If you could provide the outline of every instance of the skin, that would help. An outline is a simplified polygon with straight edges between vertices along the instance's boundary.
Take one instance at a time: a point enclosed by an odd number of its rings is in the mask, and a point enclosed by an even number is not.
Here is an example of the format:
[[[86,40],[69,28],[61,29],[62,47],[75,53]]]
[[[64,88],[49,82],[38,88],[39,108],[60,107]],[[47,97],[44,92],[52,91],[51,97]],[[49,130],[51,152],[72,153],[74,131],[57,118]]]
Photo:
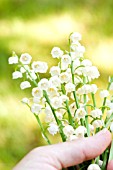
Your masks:
[[[70,142],[66,142],[42,147],[36,148],[29,153],[28,155],[23,158],[20,162],[13,170],[41,170],[39,169],[46,170],[61,170],[61,169],[79,164],[87,160],[93,159],[103,153],[106,148],[110,145],[111,141],[111,136],[110,132],[106,129],[104,129],[95,135],[95,136],[82,139],[80,139]],[[113,161],[108,162],[108,166],[107,170],[113,170]]]

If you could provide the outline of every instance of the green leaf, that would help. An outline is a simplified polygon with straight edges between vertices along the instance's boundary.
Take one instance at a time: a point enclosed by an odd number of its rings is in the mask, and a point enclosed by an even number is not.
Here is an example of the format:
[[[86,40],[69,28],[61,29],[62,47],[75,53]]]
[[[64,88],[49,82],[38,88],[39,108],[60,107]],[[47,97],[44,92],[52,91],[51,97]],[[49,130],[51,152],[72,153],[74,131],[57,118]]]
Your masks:
[[[113,160],[113,142],[112,140],[110,151],[108,162],[111,162],[109,161]]]

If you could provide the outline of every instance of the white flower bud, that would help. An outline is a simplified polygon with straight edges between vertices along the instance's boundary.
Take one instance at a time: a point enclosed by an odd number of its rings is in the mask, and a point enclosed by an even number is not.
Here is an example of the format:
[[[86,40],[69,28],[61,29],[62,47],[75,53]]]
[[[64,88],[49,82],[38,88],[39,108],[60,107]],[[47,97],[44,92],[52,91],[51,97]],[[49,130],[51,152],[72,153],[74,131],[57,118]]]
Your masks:
[[[70,82],[66,84],[65,87],[66,92],[69,93],[73,91],[75,91],[75,85],[72,83]]]
[[[22,78],[22,73],[18,71],[16,71],[12,73],[12,78],[15,79]]]
[[[58,109],[58,108],[62,107],[62,102],[61,98],[57,97],[54,97],[51,99],[51,103],[54,109]]]
[[[58,76],[60,73],[60,68],[58,66],[54,66],[50,68],[50,72],[51,76]]]
[[[33,69],[35,73],[46,73],[48,68],[48,66],[46,62],[36,61],[37,62],[33,62],[32,65],[32,69]]]
[[[43,78],[43,80],[42,78],[38,84],[39,89],[42,90],[47,90],[49,86],[49,81],[45,78]]]
[[[100,165],[95,164],[91,164],[89,165],[87,170],[101,170],[99,166]]]
[[[58,76],[54,76],[49,79],[49,84],[50,84],[56,87],[60,87],[61,85],[61,81],[59,77]]]
[[[63,55],[63,51],[58,47],[54,47],[51,52],[52,57],[55,58],[59,58]]]
[[[92,62],[90,60],[86,59],[84,59],[81,63],[81,65],[88,66],[92,66]]]
[[[36,87],[32,89],[32,96],[35,97],[39,98],[40,99],[43,95],[42,89],[41,91],[39,87]]]
[[[66,125],[63,129],[64,134],[68,137],[74,134],[74,128],[70,125]]]
[[[30,82],[26,81],[22,82],[21,81],[20,87],[22,90],[27,88],[31,87],[31,86]]]
[[[8,62],[10,64],[17,64],[18,62],[18,57],[16,56],[11,56],[13,57],[9,57]]]
[[[70,75],[68,73],[64,72],[60,74],[60,77],[61,83],[68,83],[70,79]]]
[[[22,54],[20,58],[20,62],[23,64],[30,64],[32,58],[31,55],[27,54],[29,53],[26,53]]]
[[[98,89],[96,84],[91,84],[91,91],[94,95],[97,91],[97,89]]]
[[[85,127],[83,126],[79,126],[75,131],[76,136],[79,138],[83,138],[84,136],[87,131]]]
[[[31,112],[36,114],[40,114],[41,110],[42,110],[42,106],[38,104],[34,103],[31,107]]]
[[[100,93],[100,97],[103,98],[110,96],[109,95],[109,91],[107,90],[102,90]]]
[[[95,120],[92,124],[95,128],[99,128],[103,126],[103,121],[101,120]]]
[[[85,116],[87,113],[84,108],[81,108],[77,109],[75,116],[76,117],[80,119],[83,118],[85,118]]]
[[[94,109],[96,110],[92,110],[90,114],[95,118],[100,118],[101,114],[102,116],[102,111],[99,109]]]
[[[26,98],[24,98],[20,101],[25,104],[29,104],[29,99],[25,97]]]
[[[53,135],[53,136],[59,132],[59,130],[58,126],[54,123],[53,122],[49,124],[49,128],[48,129],[49,133]]]
[[[70,35],[70,39],[72,43],[76,43],[76,42],[81,40],[82,38],[81,34],[77,32],[75,32]]]

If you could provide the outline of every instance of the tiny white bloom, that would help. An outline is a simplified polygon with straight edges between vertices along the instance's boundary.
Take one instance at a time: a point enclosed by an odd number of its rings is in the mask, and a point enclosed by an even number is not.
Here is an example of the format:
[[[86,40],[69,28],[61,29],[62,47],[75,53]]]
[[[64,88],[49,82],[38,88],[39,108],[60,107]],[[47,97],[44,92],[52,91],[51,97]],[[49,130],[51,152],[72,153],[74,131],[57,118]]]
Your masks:
[[[110,96],[109,95],[109,91],[107,90],[102,90],[100,93],[100,97],[103,98]]]
[[[23,64],[30,64],[32,58],[31,55],[30,55],[27,53],[23,53],[20,57],[20,62]]]
[[[109,109],[111,110],[107,110],[106,115],[108,118],[113,114],[113,109]]]
[[[30,102],[28,98],[24,97],[26,98],[24,98],[20,101],[25,104],[29,104],[29,102]]]
[[[63,51],[58,47],[54,47],[51,52],[52,57],[55,58],[59,58],[63,55]]]
[[[95,120],[92,124],[95,128],[99,128],[103,126],[103,121],[101,120]]]
[[[77,94],[79,94],[79,95],[91,93],[91,85],[87,84],[84,85],[80,88],[77,90]]]
[[[35,73],[46,73],[47,72],[48,66],[46,62],[36,61],[35,60],[32,64],[32,69],[33,69]]]
[[[80,60],[78,58],[74,60],[73,63],[73,68],[75,71],[76,68],[80,66]]]
[[[64,72],[63,71],[60,75],[61,84],[62,83],[68,83],[70,79],[70,77],[68,73]]]
[[[85,117],[87,113],[84,108],[81,108],[77,109],[75,117],[80,118],[78,119],[84,118],[85,118]]]
[[[89,128],[91,133],[94,133],[94,129],[95,130],[93,125],[89,124]]]
[[[40,114],[40,113],[42,110],[42,106],[38,104],[34,103],[31,107],[31,112],[36,114]]]
[[[89,79],[94,79],[99,77],[100,75],[99,71],[98,71],[97,67],[93,66],[87,66],[82,68],[84,69],[82,71],[85,76],[88,76]]]
[[[83,138],[84,136],[87,131],[85,127],[83,126],[79,126],[75,131],[76,136],[79,138]]]
[[[96,110],[92,110],[90,114],[95,118],[100,118],[102,114],[102,111],[99,109],[94,109]]]
[[[79,138],[75,135],[71,135],[67,137],[66,141],[74,141]]]
[[[67,64],[71,64],[71,57],[67,54],[66,54],[62,56],[61,61],[63,63]]]
[[[65,87],[66,92],[69,93],[73,91],[75,91],[75,85],[72,83],[70,82],[66,84]]]
[[[91,164],[89,165],[87,170],[100,170],[102,169],[98,166],[100,165],[95,164]]]
[[[104,161],[100,160],[99,159],[98,164],[101,168],[103,163],[103,162]]]
[[[57,95],[57,88],[54,86],[52,85],[48,87],[47,92],[50,97],[53,97]]]
[[[110,126],[110,129],[112,133],[113,131],[113,121]]]
[[[88,66],[92,66],[92,62],[90,60],[86,59],[84,59],[81,63],[81,65]]]
[[[61,61],[61,68],[62,70],[66,70],[68,67],[70,63],[71,65],[71,57],[67,54],[66,54],[62,56]]]
[[[22,73],[18,71],[16,71],[12,73],[12,78],[15,79],[22,78]]]
[[[45,112],[46,116],[45,118],[45,122],[49,122],[53,121],[54,117],[51,109],[49,105],[48,104],[45,108]]]
[[[59,77],[58,76],[54,76],[49,79],[49,83],[56,87],[60,87],[61,85],[61,81]]]
[[[22,90],[27,88],[31,87],[31,86],[30,82],[26,81],[22,82],[21,81],[20,87]]]
[[[74,134],[74,128],[70,125],[66,125],[63,129],[64,134],[68,137],[69,137],[69,136]]]
[[[43,78],[43,80],[42,78],[38,84],[38,87],[42,90],[47,90],[49,86],[49,81],[45,78]]]
[[[58,66],[54,66],[50,68],[50,72],[51,76],[58,76],[60,73],[60,68]]]
[[[32,89],[32,96],[36,97],[40,99],[43,95],[43,94],[42,90],[38,87],[36,87]]]
[[[57,109],[61,107],[62,106],[62,102],[61,98],[57,97],[54,97],[51,99],[51,103],[54,109]]]
[[[94,95],[96,93],[98,89],[96,84],[91,84],[91,91]]]
[[[18,57],[16,56],[11,56],[13,57],[9,57],[8,62],[10,64],[17,64],[18,62]]]
[[[82,38],[81,34],[77,32],[75,32],[70,35],[70,39],[72,43],[76,43],[76,42],[81,40]]]
[[[48,129],[49,133],[53,135],[53,136],[59,132],[59,128],[58,127],[55,123],[51,122],[53,123],[50,123]]]
[[[38,104],[39,102],[40,104],[40,98],[36,97],[33,97],[33,102]]]
[[[62,101],[62,102],[66,102],[64,101],[69,100],[69,97],[67,95],[61,95],[60,98]]]

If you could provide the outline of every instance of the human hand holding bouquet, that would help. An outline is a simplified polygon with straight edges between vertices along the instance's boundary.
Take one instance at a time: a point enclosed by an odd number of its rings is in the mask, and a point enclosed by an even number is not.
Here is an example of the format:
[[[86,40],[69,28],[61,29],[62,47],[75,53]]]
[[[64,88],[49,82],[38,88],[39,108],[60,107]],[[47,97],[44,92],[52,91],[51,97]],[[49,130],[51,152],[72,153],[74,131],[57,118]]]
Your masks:
[[[47,63],[40,61],[31,62],[32,57],[26,53],[21,55],[19,59],[14,52],[12,57],[9,58],[9,64],[16,64],[18,69],[12,74],[13,79],[21,78],[26,76],[27,80],[21,82],[20,87],[22,89],[31,87],[31,82],[33,82],[34,86],[32,90],[32,101],[27,98],[23,98],[22,101],[24,103],[29,107],[31,111],[35,116],[41,129],[42,135],[49,145],[52,144],[47,135],[47,130],[52,135],[59,133],[63,142],[68,141],[75,141],[77,144],[77,141],[87,141],[87,137],[93,136],[102,129],[107,128],[111,133],[113,130],[113,108],[112,97],[110,93],[113,89],[113,78],[109,76],[109,81],[108,85],[107,90],[101,90],[99,98],[102,98],[102,105],[100,106],[96,103],[95,94],[98,89],[97,85],[91,83],[94,79],[99,77],[99,72],[97,68],[93,66],[90,60],[84,59],[83,55],[86,49],[80,44],[81,36],[80,34],[75,32],[70,35],[69,40],[69,52],[67,51],[63,52],[59,47],[54,47],[51,52],[52,58],[58,58],[59,62],[57,66],[52,66],[50,69],[50,78],[40,78],[40,74],[46,73],[48,68]],[[110,161],[112,157],[112,149],[107,148],[104,153],[104,150],[110,143],[110,137],[103,150],[94,156],[87,158],[93,160],[85,162],[79,161],[77,162],[78,166],[68,168],[73,170],[77,168],[81,170],[93,170],[101,170],[99,169],[105,170],[108,161],[108,157]],[[45,120],[46,128],[44,128],[42,123],[40,120],[40,114],[44,114]],[[88,144],[87,148],[91,146]],[[69,166],[74,164],[68,164]],[[97,155],[102,154],[99,156]]]

